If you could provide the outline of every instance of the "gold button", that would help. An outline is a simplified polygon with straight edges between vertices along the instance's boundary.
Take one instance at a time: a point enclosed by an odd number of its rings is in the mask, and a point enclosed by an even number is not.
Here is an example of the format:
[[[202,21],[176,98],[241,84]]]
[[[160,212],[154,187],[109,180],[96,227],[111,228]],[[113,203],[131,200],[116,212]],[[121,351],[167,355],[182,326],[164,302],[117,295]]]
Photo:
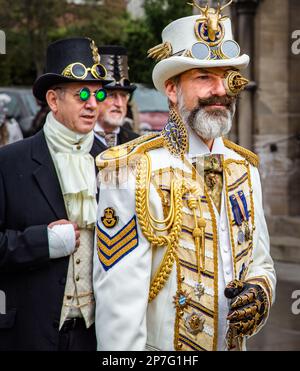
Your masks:
[[[77,259],[76,262],[76,264],[80,264],[81,260],[79,259]]]
[[[79,281],[80,279],[81,278],[77,275],[76,277],[76,281]]]
[[[183,281],[184,283],[185,278],[183,275],[181,278],[182,283]]]
[[[180,317],[183,317],[184,313],[184,311],[180,311],[179,313]]]
[[[180,342],[178,342],[178,349],[181,349],[183,346],[184,345]]]

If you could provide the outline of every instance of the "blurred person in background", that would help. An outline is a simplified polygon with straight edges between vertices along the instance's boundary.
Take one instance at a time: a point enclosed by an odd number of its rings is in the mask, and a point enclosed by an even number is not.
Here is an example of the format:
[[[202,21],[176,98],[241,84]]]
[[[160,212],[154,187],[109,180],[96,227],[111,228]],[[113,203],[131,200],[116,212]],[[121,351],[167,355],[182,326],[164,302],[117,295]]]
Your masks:
[[[16,142],[23,139],[23,135],[19,125],[15,119],[7,117],[7,110],[6,106],[10,103],[11,99],[7,94],[2,93],[0,96],[0,148],[8,144]]]
[[[135,133],[130,126],[126,117],[128,104],[132,93],[137,87],[129,81],[128,72],[128,62],[127,51],[124,47],[111,45],[113,46],[100,46],[98,49],[101,56],[101,61],[108,72],[108,78],[114,81],[106,87],[107,93],[107,99],[102,103],[97,122],[94,131],[99,153],[108,148],[125,143],[139,136]]]
[[[46,119],[47,116],[50,111],[50,109],[47,103],[47,102],[38,101],[37,99],[37,103],[40,108],[33,119],[31,128],[30,133],[30,135],[34,135],[35,134],[42,129],[45,123]]]

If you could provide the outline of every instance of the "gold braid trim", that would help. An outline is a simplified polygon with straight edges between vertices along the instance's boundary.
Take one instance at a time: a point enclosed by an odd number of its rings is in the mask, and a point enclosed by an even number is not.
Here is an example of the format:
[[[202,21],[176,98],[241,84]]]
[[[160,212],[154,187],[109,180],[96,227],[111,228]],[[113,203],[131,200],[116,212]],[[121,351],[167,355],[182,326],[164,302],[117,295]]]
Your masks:
[[[211,199],[206,188],[205,190],[205,194],[208,204],[209,211],[212,219],[213,235],[213,248],[214,254],[213,252],[214,260],[214,330],[213,347],[213,351],[217,351],[218,333],[218,329],[219,307],[219,299],[218,294],[219,290],[218,283],[218,252],[219,238],[217,228],[217,223]]]
[[[251,163],[253,166],[258,167],[259,165],[259,157],[254,153],[253,152],[238,145],[225,138],[223,138],[224,145],[228,148],[231,149],[239,154]]]
[[[129,158],[131,158],[135,155],[139,155],[144,153],[149,150],[161,147],[163,146],[164,139],[160,135],[156,134],[147,134],[124,144],[114,147],[110,148],[103,152],[99,154],[96,158],[96,165],[99,169],[99,170],[111,168],[116,169],[120,167],[125,166],[129,164]]]
[[[180,320],[180,310],[181,310],[177,304],[176,306],[176,313],[174,327],[174,349],[177,351],[181,351],[182,349],[183,344],[179,342],[179,338]],[[177,257],[177,253],[175,256],[177,271],[177,292],[181,292],[182,290],[181,268],[178,256]]]
[[[174,206],[174,212],[171,219],[169,234],[165,236],[159,236],[154,233],[155,230],[159,231],[150,220],[154,219],[150,214],[148,198],[148,190],[150,186],[151,162],[149,157],[146,153],[140,160],[137,166],[136,189],[136,212],[142,232],[151,245],[161,247],[167,245],[167,250],[161,263],[159,268],[154,276],[150,286],[149,298],[149,302],[153,300],[164,286],[170,275],[174,262],[180,233],[182,225],[182,211],[183,203],[182,198],[185,191],[181,181],[173,182],[174,187],[172,204],[173,201]]]

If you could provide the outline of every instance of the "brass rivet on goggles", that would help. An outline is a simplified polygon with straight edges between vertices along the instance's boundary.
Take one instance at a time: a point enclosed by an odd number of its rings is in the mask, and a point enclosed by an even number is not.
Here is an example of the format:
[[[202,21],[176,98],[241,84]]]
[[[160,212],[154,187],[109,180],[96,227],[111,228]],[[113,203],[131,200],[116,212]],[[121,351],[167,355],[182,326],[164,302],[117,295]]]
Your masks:
[[[101,64],[94,64],[91,68],[87,68],[84,64],[77,62],[69,65],[63,70],[62,75],[66,77],[78,79],[85,79],[87,76],[89,71],[95,79],[105,79],[105,78],[107,74],[106,68]]]

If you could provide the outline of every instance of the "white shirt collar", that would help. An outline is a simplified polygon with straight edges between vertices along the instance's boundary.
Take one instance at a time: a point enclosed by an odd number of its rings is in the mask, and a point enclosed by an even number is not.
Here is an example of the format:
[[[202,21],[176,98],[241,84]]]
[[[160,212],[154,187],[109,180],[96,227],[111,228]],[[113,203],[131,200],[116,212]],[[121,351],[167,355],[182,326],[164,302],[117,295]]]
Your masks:
[[[210,150],[200,137],[195,133],[195,131],[190,128],[187,128],[188,133],[189,137],[189,157],[191,158],[196,156],[199,155],[220,154],[225,155],[226,153],[226,148],[221,137],[216,138],[214,141],[213,146],[211,152]]]

